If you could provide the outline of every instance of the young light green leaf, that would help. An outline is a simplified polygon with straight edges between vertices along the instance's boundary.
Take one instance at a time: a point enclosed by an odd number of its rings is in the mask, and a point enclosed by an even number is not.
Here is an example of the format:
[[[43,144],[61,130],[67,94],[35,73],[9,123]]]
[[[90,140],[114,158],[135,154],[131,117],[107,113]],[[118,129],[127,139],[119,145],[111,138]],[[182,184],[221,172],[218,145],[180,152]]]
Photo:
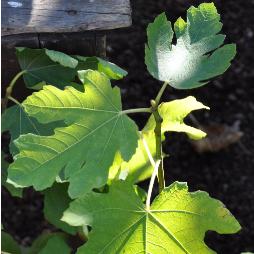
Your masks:
[[[194,192],[188,192],[187,184],[176,182],[162,191],[156,198],[148,211],[145,206],[129,184],[119,182],[110,187],[109,193],[105,194],[94,193],[94,192],[87,194],[71,203],[70,207],[64,214],[63,220],[72,225],[78,226],[85,225],[89,225],[93,228],[89,235],[89,239],[87,243],[78,249],[77,254],[87,254],[102,253],[106,254],[117,253],[142,253],[165,254],[169,253],[180,254],[215,254],[204,242],[205,232],[211,230],[221,234],[226,234],[235,233],[240,230],[240,226],[238,222],[220,201],[212,198],[205,192],[200,191]],[[105,235],[105,228],[108,230]]]
[[[68,184],[55,184],[50,188],[49,188],[43,192],[44,194],[44,215],[45,217],[50,223],[68,233],[74,235],[79,230],[76,228],[71,226],[64,222],[60,220],[63,216],[63,212],[68,208],[69,204],[72,200],[69,198],[67,190],[68,190]]]
[[[117,80],[121,79],[127,75],[127,72],[118,66],[112,63],[102,59],[98,57],[86,57],[80,56],[76,55],[78,56],[73,56],[79,60],[79,63],[77,67],[78,70],[83,70],[88,69],[97,70],[100,72],[102,72],[107,75],[110,79],[114,79]]]
[[[21,250],[19,245],[18,244],[13,238],[10,234],[7,233],[2,231],[1,234],[1,253],[6,254],[21,254]]]
[[[149,24],[147,31],[148,42],[145,48],[145,62],[150,73],[153,77],[159,80],[169,82],[170,85],[178,89],[189,89],[202,86],[208,82],[208,80],[223,73],[229,68],[230,64],[236,53],[236,47],[233,43],[222,46],[225,36],[219,33],[222,27],[220,20],[220,16],[217,12],[216,8],[213,3],[203,3],[196,8],[192,6],[187,12],[187,23],[180,17],[174,25],[174,29],[177,40],[177,44],[173,46],[172,41],[174,34],[170,23],[167,19],[165,13],[158,16],[153,23]]]
[[[77,60],[65,54],[60,52],[43,49],[38,49],[22,48],[22,50],[17,50],[16,53],[20,66],[22,70],[26,70],[26,73],[23,75],[25,84],[29,88],[34,88],[38,83],[45,82],[61,88],[70,84],[69,83],[75,79],[76,72],[75,68],[77,63]]]
[[[184,122],[184,118],[190,113],[195,110],[204,109],[209,109],[209,108],[196,100],[193,96],[189,96],[188,98],[176,100],[159,105],[159,110],[158,108],[159,113],[163,120],[161,127],[162,129],[162,133],[169,132],[183,132],[187,134],[190,138],[198,140],[203,138],[207,135],[203,131],[187,125]],[[156,124],[153,116],[151,116],[148,121],[144,129],[144,132],[154,130]]]
[[[15,146],[13,142],[16,139],[21,135],[29,133],[33,133],[35,134],[44,136],[45,135],[49,135],[53,133],[53,129],[58,126],[64,126],[64,123],[59,122],[54,122],[47,124],[43,124],[39,123],[36,119],[28,115],[20,105],[15,105],[10,107],[5,110],[1,117],[1,130],[2,132],[7,131],[9,131],[11,135],[10,148],[10,152],[14,155],[18,153],[18,149]]]
[[[5,153],[1,152],[1,185],[5,187],[13,197],[22,197],[23,191],[21,188],[16,188],[12,185],[6,182],[7,181],[7,177],[8,173],[7,173],[9,165],[9,164],[4,158],[4,154]]]
[[[74,198],[87,192],[94,188],[100,187],[107,182],[108,172],[109,168],[112,164],[116,152],[120,152],[122,157],[128,161],[135,151],[137,144],[137,127],[131,119],[122,113],[120,91],[118,87],[112,88],[109,79],[103,74],[96,71],[80,71],[80,79],[84,84],[85,92],[80,92],[71,87],[67,87],[64,91],[52,86],[44,86],[44,89],[28,97],[23,103],[26,112],[42,123],[48,123],[54,121],[65,121],[67,127],[57,128],[54,135],[45,137],[32,134],[22,135],[15,142],[15,144],[21,152],[13,158],[15,159],[14,163],[10,165],[9,172],[9,182],[21,186],[29,186],[33,185],[36,190],[42,190],[52,185],[60,171],[64,169],[65,178],[70,182],[69,191],[70,196]]]
[[[144,180],[150,177],[153,171],[153,168],[150,163],[145,147],[145,144],[154,158],[156,152],[155,141],[155,136],[154,132],[155,124],[154,118],[155,117],[151,116],[148,121],[141,134],[136,151],[131,160],[127,162],[122,160],[119,158],[115,159],[114,167],[110,169],[111,174],[110,175],[111,179],[116,177],[118,172],[123,172],[124,171],[128,172],[127,182],[135,183]],[[159,113],[163,119],[162,126],[162,140],[165,140],[164,136],[165,132],[183,132],[187,134],[191,139],[200,139],[206,136],[204,132],[200,130],[185,124],[184,119],[188,114],[195,110],[204,109],[210,109],[201,103],[197,101],[194,97],[190,96],[188,98],[182,99],[171,101],[172,102],[162,103],[159,107]]]
[[[37,253],[40,254],[51,254],[56,253],[67,254],[71,254],[71,249],[67,244],[63,238],[56,235],[52,237],[51,237],[47,242],[44,248]]]

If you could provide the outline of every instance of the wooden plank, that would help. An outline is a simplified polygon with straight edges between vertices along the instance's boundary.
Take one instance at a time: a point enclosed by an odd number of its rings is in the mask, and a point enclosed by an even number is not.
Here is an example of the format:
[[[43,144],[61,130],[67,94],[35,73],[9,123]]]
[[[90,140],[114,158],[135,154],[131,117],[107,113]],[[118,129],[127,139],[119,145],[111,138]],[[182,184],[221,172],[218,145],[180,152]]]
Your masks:
[[[130,26],[131,24],[131,15],[130,0],[63,0],[2,0],[2,35],[18,34],[23,33],[34,33],[53,32],[57,33],[70,32],[79,32],[87,30],[106,30]]]

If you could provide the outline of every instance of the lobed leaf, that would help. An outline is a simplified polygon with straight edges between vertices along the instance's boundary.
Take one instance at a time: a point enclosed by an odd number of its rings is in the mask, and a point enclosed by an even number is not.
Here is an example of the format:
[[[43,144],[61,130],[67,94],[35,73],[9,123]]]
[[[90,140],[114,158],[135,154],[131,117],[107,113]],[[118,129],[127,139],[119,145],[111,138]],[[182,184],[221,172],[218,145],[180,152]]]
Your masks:
[[[149,119],[146,125],[141,133],[142,138],[138,139],[138,146],[136,152],[133,156],[130,161],[127,162],[122,160],[119,157],[115,159],[115,163],[110,170],[110,178],[116,178],[118,172],[128,172],[127,182],[135,183],[144,180],[150,177],[153,171],[153,167],[152,167],[145,149],[144,142],[146,143],[153,157],[155,156],[156,150],[156,145],[154,132],[155,124],[153,114]],[[190,96],[184,99],[175,100],[170,102],[162,103],[159,107],[159,113],[163,119],[162,126],[162,139],[165,140],[164,134],[167,132],[181,132],[185,133],[192,139],[203,139],[207,134],[200,130],[190,126],[184,123],[185,117],[193,111],[201,109],[209,109],[208,107],[199,102],[194,98],[194,97]]]
[[[27,71],[23,76],[25,83],[28,88],[39,89],[35,86],[43,81],[49,84],[59,87],[63,88],[65,86],[69,85],[70,82],[74,80],[76,73],[75,68],[77,64],[77,60],[61,52],[51,50],[43,49],[17,48],[16,53],[21,69]]]
[[[171,24],[167,19],[164,12],[156,18],[153,23],[149,24],[147,31],[148,42],[145,48],[145,61],[148,70],[153,77],[159,80],[167,82],[176,89],[189,89],[202,86],[207,83],[210,79],[223,73],[229,68],[231,61],[235,56],[236,52],[236,48],[235,44],[229,44],[222,46],[226,35],[219,34],[222,28],[222,24],[220,21],[220,16],[217,12],[217,10],[213,3],[203,3],[196,8],[192,6],[187,11],[187,22],[180,17],[174,24],[174,29],[177,41],[176,45],[171,44],[174,34]]]
[[[96,71],[87,70],[79,73],[81,81],[84,82],[85,92],[80,92],[71,87],[67,87],[64,91],[58,89],[52,86],[46,86],[40,91],[28,97],[22,104],[25,110],[30,116],[34,117],[40,122],[45,124],[55,121],[65,121],[66,127],[55,129],[55,134],[51,136],[42,136],[31,134],[22,135],[14,142],[20,153],[14,157],[14,163],[11,164],[9,170],[8,181],[18,186],[33,186],[37,190],[42,190],[52,185],[61,171],[65,179],[70,182],[69,193],[72,198],[80,196],[94,188],[102,187],[107,181],[109,168],[112,164],[116,152],[120,152],[123,159],[128,161],[135,151],[137,144],[137,127],[133,121],[122,113],[120,92],[117,87],[112,88],[109,79],[103,74]]]
[[[204,109],[208,109],[210,108],[199,102],[192,96],[188,96],[187,98],[183,99],[176,100],[169,102],[160,104],[158,109],[159,113],[163,120],[161,127],[163,134],[170,131],[179,132],[183,132],[187,134],[190,138],[198,140],[203,138],[207,135],[203,131],[187,125],[183,121],[186,116],[195,110]],[[146,131],[154,130],[156,124],[153,114],[149,119],[144,129]]]
[[[170,253],[179,254],[195,254],[199,253],[206,254],[216,253],[208,247],[204,242],[205,233],[209,230],[215,231],[221,234],[235,233],[240,230],[240,225],[228,210],[224,206],[220,201],[212,198],[205,192],[200,191],[194,192],[188,192],[187,184],[176,182],[163,190],[155,199],[150,209],[146,209],[140,198],[136,194],[132,186],[126,183],[118,182],[110,187],[109,193],[105,194],[101,194],[92,192],[72,202],[69,209],[64,214],[63,220],[70,224],[75,226],[88,225],[92,227],[88,242],[77,250],[77,254],[103,253],[107,254],[116,253],[141,253],[166,254]],[[105,235],[105,229],[107,229],[107,233]]]
[[[114,64],[98,57],[70,56],[62,52],[46,49],[17,48],[16,53],[21,69],[27,72],[23,75],[24,81],[27,87],[32,89],[39,90],[46,84],[50,84],[60,88],[64,87],[71,84],[75,79],[78,70],[85,70],[90,69],[97,70],[104,73],[111,79],[120,79],[127,75],[126,71]]]

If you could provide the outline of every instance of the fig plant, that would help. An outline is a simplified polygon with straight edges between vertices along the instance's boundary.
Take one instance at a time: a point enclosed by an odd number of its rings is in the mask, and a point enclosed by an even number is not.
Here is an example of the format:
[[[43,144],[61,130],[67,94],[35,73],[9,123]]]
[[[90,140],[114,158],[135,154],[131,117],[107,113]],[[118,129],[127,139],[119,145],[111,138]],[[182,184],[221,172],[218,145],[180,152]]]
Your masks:
[[[168,102],[161,102],[161,97],[169,85],[177,89],[190,89],[200,87],[208,83],[210,79],[224,73],[228,68],[236,53],[236,46],[232,44],[223,45],[226,36],[221,34],[222,24],[214,3],[206,3],[188,9],[186,20],[179,18],[172,26],[163,12],[147,28],[147,43],[145,47],[145,63],[150,74],[156,79],[163,82],[158,93],[148,106],[143,108],[122,109],[120,89],[116,86],[112,86],[110,80],[123,78],[127,73],[118,66],[96,57],[69,56],[63,53],[46,49],[17,48],[17,56],[22,70],[16,76],[6,90],[6,95],[3,100],[2,131],[9,131],[11,135],[10,150],[14,160],[10,165],[3,159],[2,182],[14,196],[22,196],[22,189],[30,186],[44,194],[44,217],[60,231],[40,236],[26,253],[71,253],[70,235],[77,236],[83,244],[76,250],[78,254],[106,253],[111,254],[125,253],[176,254],[204,254],[216,253],[204,243],[205,233],[209,230],[222,234],[237,233],[240,229],[240,225],[222,203],[202,191],[190,192],[186,183],[175,182],[165,187],[162,144],[166,132],[184,132],[192,139],[201,139],[206,135],[203,131],[187,125],[184,121],[185,117],[194,110],[210,109],[191,96]],[[21,103],[11,96],[16,80],[22,76],[28,88],[38,90],[28,97]],[[129,116],[135,113],[145,113],[149,116],[147,124],[141,131]],[[14,254],[23,252],[8,234],[4,232],[4,251],[9,251],[11,247]],[[151,177],[147,192],[136,185],[141,181]],[[153,186],[157,176],[159,192],[156,198],[151,202]],[[13,101],[17,105],[6,108],[9,100]],[[171,41],[176,37],[176,45]]]

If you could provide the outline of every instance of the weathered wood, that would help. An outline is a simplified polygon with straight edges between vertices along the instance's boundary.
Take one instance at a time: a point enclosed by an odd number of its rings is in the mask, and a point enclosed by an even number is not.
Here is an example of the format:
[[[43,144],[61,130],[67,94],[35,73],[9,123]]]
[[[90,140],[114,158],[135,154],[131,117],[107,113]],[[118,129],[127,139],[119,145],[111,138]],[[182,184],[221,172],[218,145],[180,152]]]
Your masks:
[[[7,35],[25,33],[33,33],[54,32],[58,33],[69,32],[78,32],[86,30],[106,30],[124,27],[131,25],[131,12],[129,0],[47,0],[2,0],[2,35]]]

